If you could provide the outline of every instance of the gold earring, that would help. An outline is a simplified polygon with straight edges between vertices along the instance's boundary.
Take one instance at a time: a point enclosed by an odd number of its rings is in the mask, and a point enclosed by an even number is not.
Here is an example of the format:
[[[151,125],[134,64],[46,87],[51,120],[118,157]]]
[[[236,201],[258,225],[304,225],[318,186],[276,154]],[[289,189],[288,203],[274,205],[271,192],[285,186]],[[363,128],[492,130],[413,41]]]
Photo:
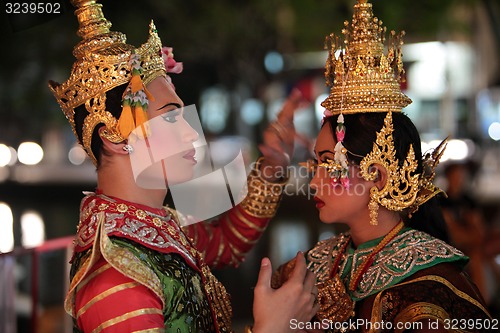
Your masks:
[[[372,197],[374,196],[369,196],[371,197],[370,201],[368,205],[370,218],[370,224],[374,226],[378,225],[378,219],[377,221],[378,215],[378,209],[379,207],[377,201]]]

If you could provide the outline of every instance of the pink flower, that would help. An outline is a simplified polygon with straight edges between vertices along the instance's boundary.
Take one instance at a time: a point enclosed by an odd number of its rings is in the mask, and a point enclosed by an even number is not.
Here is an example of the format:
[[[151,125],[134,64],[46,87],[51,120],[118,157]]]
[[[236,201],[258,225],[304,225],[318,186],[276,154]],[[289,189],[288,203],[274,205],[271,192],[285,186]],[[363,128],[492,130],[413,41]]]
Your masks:
[[[340,180],[343,187],[347,189],[349,188],[350,184],[349,177],[347,176],[342,176]]]
[[[333,113],[329,110],[325,109],[324,114],[323,112],[324,117],[329,117],[333,116]]]
[[[183,70],[183,64],[182,62],[178,62],[174,61],[173,48],[169,47],[162,47],[161,51],[167,73],[174,73],[178,74],[182,72]]]
[[[321,121],[321,127],[325,121],[326,118],[333,116],[332,112],[326,109],[325,110],[323,114],[324,116],[322,120]]]
[[[345,135],[345,131],[343,130],[337,130],[336,133],[336,137],[338,142],[343,142]]]

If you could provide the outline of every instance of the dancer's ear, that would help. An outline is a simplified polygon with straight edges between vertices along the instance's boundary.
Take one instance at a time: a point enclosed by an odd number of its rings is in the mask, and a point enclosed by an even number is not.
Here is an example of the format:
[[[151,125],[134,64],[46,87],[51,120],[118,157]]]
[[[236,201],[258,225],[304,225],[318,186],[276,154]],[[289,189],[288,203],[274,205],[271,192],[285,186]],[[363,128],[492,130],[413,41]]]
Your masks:
[[[105,126],[101,126],[98,130],[99,135],[103,143],[103,149],[107,152],[112,154],[127,155],[128,155],[128,153],[124,148],[127,143],[123,141],[119,143],[114,143],[112,142],[103,135],[103,133],[106,129],[106,127]]]

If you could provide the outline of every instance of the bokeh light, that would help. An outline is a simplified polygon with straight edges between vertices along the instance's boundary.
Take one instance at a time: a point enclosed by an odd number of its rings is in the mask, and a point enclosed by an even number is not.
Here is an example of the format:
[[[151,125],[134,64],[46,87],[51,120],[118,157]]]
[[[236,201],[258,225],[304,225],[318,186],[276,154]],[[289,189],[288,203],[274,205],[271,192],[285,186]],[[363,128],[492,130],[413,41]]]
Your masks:
[[[35,165],[39,163],[43,158],[44,154],[43,150],[41,146],[34,142],[24,142],[19,145],[18,151],[18,158],[20,162],[26,165]]]

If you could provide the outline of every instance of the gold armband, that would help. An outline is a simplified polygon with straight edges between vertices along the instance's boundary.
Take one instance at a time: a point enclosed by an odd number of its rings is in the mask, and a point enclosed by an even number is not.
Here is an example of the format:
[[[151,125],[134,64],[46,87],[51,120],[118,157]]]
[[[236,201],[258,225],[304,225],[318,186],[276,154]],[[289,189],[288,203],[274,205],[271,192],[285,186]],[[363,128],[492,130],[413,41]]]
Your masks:
[[[269,182],[262,178],[260,169],[259,168],[263,158],[259,158],[254,167],[247,178],[248,192],[245,198],[240,205],[244,210],[247,213],[252,216],[259,218],[270,218],[274,216],[277,210],[285,185],[289,179],[287,178],[281,182],[277,183]]]
[[[253,333],[252,328],[252,326],[248,325],[246,325],[244,329],[244,333]]]

